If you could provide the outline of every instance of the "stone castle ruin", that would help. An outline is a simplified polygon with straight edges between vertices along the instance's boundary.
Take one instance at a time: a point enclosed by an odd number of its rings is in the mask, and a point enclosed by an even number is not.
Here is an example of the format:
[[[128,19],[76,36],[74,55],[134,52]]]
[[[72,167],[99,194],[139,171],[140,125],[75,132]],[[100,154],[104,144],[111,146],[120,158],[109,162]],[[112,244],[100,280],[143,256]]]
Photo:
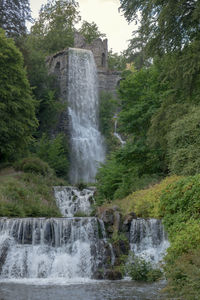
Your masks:
[[[85,38],[76,31],[74,39],[74,48],[83,49],[92,51],[96,65],[97,69],[98,77],[98,84],[99,92],[103,91],[108,92],[116,96],[116,89],[119,82],[121,78],[121,72],[116,71],[112,71],[108,69],[108,50],[107,39],[103,40],[103,41],[99,38],[95,40],[90,44],[86,43]],[[60,94],[60,98],[63,103],[65,103],[68,101],[69,75],[69,54],[70,48],[67,48],[48,57],[46,61],[47,65],[48,65],[49,73],[55,75],[56,79],[56,84],[59,90]],[[59,118],[59,123],[56,132],[63,132],[67,133],[71,129],[69,128],[68,115],[67,110],[61,114]]]
[[[112,71],[108,69],[108,48],[107,39],[102,40],[99,38],[95,40],[90,44],[86,43],[85,38],[76,31],[74,39],[74,48],[78,48],[82,49],[91,50],[93,53],[98,72],[99,91],[103,91],[110,92],[116,96],[116,88],[121,78],[121,72],[117,71]],[[61,94],[61,98],[66,97],[67,87],[68,62],[68,49],[65,49],[52,55],[47,58],[47,62],[50,72],[56,76],[58,80]]]

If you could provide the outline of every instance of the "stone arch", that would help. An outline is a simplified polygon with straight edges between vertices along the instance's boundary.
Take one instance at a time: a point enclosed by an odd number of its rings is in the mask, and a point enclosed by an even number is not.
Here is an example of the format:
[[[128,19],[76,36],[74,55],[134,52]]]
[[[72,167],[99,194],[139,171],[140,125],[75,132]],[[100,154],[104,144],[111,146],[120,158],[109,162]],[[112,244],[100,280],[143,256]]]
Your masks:
[[[60,68],[61,66],[59,61],[58,61],[55,66],[54,70],[54,74],[58,77],[60,76]]]
[[[102,53],[101,66],[104,67],[106,66],[106,58],[105,53]]]

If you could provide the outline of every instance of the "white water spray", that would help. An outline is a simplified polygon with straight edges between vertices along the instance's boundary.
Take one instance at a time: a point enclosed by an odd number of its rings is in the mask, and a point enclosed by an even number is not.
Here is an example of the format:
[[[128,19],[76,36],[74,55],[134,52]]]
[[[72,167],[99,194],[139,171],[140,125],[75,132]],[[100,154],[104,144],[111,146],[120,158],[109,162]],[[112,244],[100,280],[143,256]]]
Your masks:
[[[99,238],[99,229],[98,220],[95,218],[53,218],[49,219],[41,218],[33,219],[35,218],[14,219],[0,218],[0,278],[16,278],[64,278],[68,280],[72,278],[74,280],[86,278],[91,278],[94,272],[102,262],[105,245],[105,241]]]
[[[69,53],[68,94],[68,108],[70,124],[71,144],[71,155],[70,160],[71,164],[70,171],[70,180],[72,183],[83,182],[94,182],[99,163],[104,161],[105,153],[103,137],[99,131],[98,116],[99,101],[98,96],[98,81],[97,72],[92,52],[88,50],[77,49],[69,48]]]
[[[61,212],[64,217],[72,217],[75,215],[80,214],[84,214],[85,216],[90,215],[91,211],[91,204],[94,204],[94,194],[95,190],[94,188],[79,190],[78,188],[71,186],[67,186],[65,187],[61,186],[58,186],[54,187],[54,192],[57,204]]]
[[[131,250],[135,255],[143,258],[146,260],[151,262],[156,265],[162,260],[166,252],[166,250],[169,246],[169,244],[166,233],[162,224],[161,220],[155,219],[147,219],[149,220],[141,219],[134,219],[131,224],[130,235],[130,246]]]

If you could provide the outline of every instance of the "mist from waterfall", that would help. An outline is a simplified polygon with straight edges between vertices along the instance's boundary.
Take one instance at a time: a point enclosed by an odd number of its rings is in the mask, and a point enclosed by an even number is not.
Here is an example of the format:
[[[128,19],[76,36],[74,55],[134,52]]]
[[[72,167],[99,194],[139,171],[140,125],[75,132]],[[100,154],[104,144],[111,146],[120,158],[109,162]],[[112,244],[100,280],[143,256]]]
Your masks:
[[[68,69],[68,107],[70,131],[71,138],[70,143],[71,148],[70,155],[70,163],[71,163],[69,176],[71,183],[86,182],[94,182],[99,163],[104,161],[105,155],[105,151],[103,138],[99,130],[98,117],[99,108],[98,85],[98,78],[94,58],[92,52],[88,50],[69,48]]]

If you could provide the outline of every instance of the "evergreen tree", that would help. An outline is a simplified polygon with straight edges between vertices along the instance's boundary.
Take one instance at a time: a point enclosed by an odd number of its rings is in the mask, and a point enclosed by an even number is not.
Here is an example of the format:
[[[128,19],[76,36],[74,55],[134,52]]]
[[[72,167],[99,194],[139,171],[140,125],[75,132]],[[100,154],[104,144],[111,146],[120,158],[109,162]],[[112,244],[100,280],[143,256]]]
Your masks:
[[[4,29],[6,32],[7,36],[9,36],[16,37],[25,33],[26,31],[26,27],[25,23],[27,20],[31,20],[30,9],[29,0],[0,0],[0,27]]]

